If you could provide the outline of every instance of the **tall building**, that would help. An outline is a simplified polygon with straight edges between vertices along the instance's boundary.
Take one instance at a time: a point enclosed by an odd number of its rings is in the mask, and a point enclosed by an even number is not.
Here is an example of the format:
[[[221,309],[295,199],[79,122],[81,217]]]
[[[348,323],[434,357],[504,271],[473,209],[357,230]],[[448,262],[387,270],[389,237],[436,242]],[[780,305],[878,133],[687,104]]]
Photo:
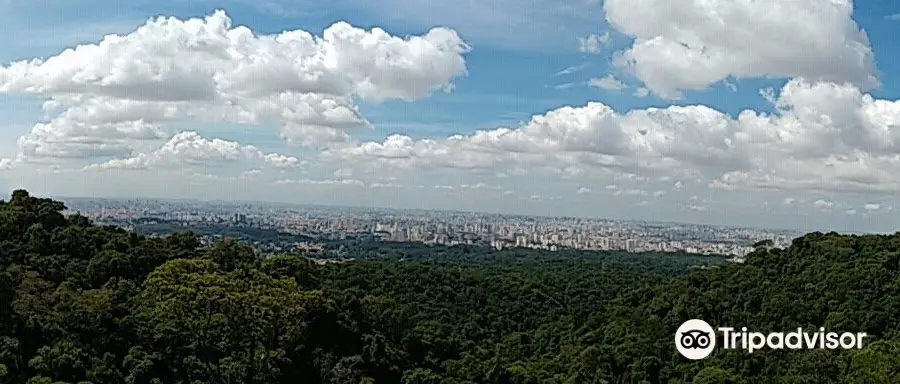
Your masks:
[[[637,243],[635,239],[627,239],[625,242],[625,250],[629,252],[632,252],[636,250],[636,247]]]

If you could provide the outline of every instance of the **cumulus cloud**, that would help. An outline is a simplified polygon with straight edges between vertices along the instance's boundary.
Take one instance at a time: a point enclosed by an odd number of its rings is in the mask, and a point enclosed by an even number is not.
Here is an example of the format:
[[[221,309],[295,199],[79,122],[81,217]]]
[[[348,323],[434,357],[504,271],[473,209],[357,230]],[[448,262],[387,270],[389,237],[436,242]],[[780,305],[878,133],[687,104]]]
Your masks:
[[[580,195],[590,194],[593,191],[589,188],[583,187],[581,187],[577,190],[577,194]]]
[[[588,85],[597,88],[612,91],[618,91],[623,89],[627,87],[624,83],[619,80],[612,75],[608,75],[601,78],[593,78],[589,80]]]
[[[644,190],[640,189],[624,189],[622,190],[617,190],[614,194],[614,195],[619,196],[647,196],[648,192]]]
[[[501,186],[488,184],[481,182],[473,184],[447,185],[434,185],[432,189],[448,192],[456,191],[460,192],[467,191],[502,191],[503,189]]]
[[[592,34],[582,37],[578,37],[579,48],[579,52],[595,54],[602,52],[604,46],[608,45],[611,38],[609,32],[607,32],[602,35]]]
[[[724,0],[699,1],[695,0],[608,0],[603,3],[607,19],[616,30],[634,38],[634,45],[617,56],[615,61],[618,66],[631,71],[654,93],[667,98],[678,98],[683,90],[703,89],[712,84],[729,78],[778,77],[786,78],[803,77],[816,81],[849,82],[864,89],[878,86],[873,52],[866,34],[852,18],[853,0],[798,0],[794,1],[766,0],[752,2]]]
[[[835,205],[832,201],[821,199],[816,200],[812,203],[814,207],[825,210],[830,209]]]
[[[394,183],[374,183],[370,184],[370,187],[375,188],[400,188],[404,187],[400,184]]]
[[[278,168],[293,168],[298,166],[300,161],[295,157],[274,153],[265,154],[256,147],[220,139],[208,139],[201,137],[197,132],[187,131],[177,134],[156,150],[123,159],[114,159],[103,163],[89,165],[88,169],[133,169],[172,168],[186,166],[218,166],[243,160],[260,160]]]
[[[349,178],[353,176],[353,170],[348,168],[340,168],[333,172],[333,176],[335,177],[342,178]]]
[[[340,185],[349,186],[364,187],[365,183],[359,180],[353,179],[326,179],[322,180],[302,179],[282,179],[274,182],[275,185],[322,185],[327,186]]]
[[[44,110],[58,115],[36,125],[18,141],[21,152],[28,157],[80,158],[133,155],[140,141],[149,140],[163,141],[173,133],[166,127],[182,121],[280,125],[283,138],[296,145],[310,145],[349,140],[346,131],[371,126],[354,103],[354,98],[375,102],[394,99],[410,101],[420,99],[435,91],[452,89],[452,80],[467,73],[464,55],[470,49],[454,30],[436,27],[423,35],[404,38],[393,36],[378,27],[367,31],[342,22],[331,25],[319,37],[299,29],[271,35],[257,34],[243,26],[235,26],[223,10],[202,18],[180,19],[169,17],[154,18],[127,35],[108,35],[97,43],[78,46],[45,59],[24,60],[0,67],[0,93],[33,95],[45,99]]]
[[[591,102],[579,107],[566,106],[534,117],[517,128],[500,128],[440,139],[414,140],[407,136],[395,135],[382,142],[365,142],[356,146],[327,151],[322,155],[326,160],[339,161],[373,162],[406,169],[439,168],[488,169],[495,172],[521,168],[526,162],[531,173],[547,170],[577,170],[580,178],[602,175],[628,175],[633,181],[675,178],[675,189],[681,188],[684,181],[728,190],[747,189],[767,189],[846,192],[900,192],[900,132],[893,128],[900,119],[900,102],[876,99],[852,85],[794,79],[781,88],[776,101],[777,112],[772,115],[747,110],[734,117],[708,107],[697,105],[632,110],[622,114],[601,103]]]
[[[502,187],[497,185],[492,185],[481,182],[474,184],[463,184],[458,187],[461,189],[484,190],[502,190]]]
[[[286,169],[296,168],[306,164],[306,162],[298,159],[297,157],[275,153],[264,154],[263,157],[264,161],[269,164],[277,168]]]

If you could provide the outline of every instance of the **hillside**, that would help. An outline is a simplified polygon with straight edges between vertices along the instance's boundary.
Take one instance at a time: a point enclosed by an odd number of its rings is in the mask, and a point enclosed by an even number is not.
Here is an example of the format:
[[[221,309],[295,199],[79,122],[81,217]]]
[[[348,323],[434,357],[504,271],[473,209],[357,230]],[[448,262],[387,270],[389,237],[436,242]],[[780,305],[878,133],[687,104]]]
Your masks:
[[[4,383],[320,383],[343,384],[372,383],[435,384],[492,383],[719,383],[728,378],[738,383],[900,383],[900,236],[849,236],[815,233],[796,239],[789,249],[756,250],[742,266],[711,258],[578,252],[552,255],[536,251],[495,252],[488,255],[469,250],[390,247],[354,250],[364,260],[319,266],[296,256],[261,257],[251,248],[229,239],[202,250],[196,235],[188,232],[153,239],[112,227],[101,227],[80,216],[63,217],[61,202],[33,197],[20,189],[0,205],[0,380]],[[696,362],[680,357],[672,338],[680,323],[695,317],[717,324],[772,330],[825,327],[872,335],[871,344],[859,351],[717,351],[709,358]]]

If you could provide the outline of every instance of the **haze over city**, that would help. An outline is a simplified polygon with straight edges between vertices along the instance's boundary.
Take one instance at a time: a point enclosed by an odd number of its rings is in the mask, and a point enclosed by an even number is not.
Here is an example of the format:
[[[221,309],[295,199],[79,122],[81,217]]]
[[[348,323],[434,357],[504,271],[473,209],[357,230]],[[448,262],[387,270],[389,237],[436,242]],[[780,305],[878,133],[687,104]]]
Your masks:
[[[892,232],[900,227],[898,134],[894,131],[900,114],[898,70],[889,65],[900,53],[895,37],[900,6],[885,2],[856,6],[850,1],[673,1],[666,0],[542,1],[525,8],[514,2],[388,1],[376,2],[346,1],[319,3],[267,1],[184,2],[139,0],[122,9],[107,2],[0,2],[0,23],[17,32],[0,45],[0,189],[25,188],[38,195],[200,198],[620,218],[764,227]]]

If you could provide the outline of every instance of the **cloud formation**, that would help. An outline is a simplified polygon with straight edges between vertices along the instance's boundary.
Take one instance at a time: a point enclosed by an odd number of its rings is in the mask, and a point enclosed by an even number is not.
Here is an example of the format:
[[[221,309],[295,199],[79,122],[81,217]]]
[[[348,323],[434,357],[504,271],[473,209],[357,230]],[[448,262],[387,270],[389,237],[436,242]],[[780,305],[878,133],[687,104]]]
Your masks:
[[[538,115],[518,128],[501,128],[445,138],[415,140],[405,135],[392,135],[382,142],[366,142],[355,146],[326,151],[323,156],[328,161],[375,163],[407,169],[453,168],[516,171],[526,162],[530,173],[554,172],[584,179],[624,174],[635,180],[666,179],[726,190],[780,190],[893,193],[900,190],[900,133],[893,127],[900,118],[900,102],[876,99],[852,85],[794,79],[785,85],[774,100],[778,113],[770,115],[748,110],[733,118],[722,112],[700,105],[630,110],[622,115],[599,101],[576,107],[567,106]]]
[[[435,27],[422,36],[395,37],[378,28],[363,30],[341,21],[325,29],[320,38],[300,29],[273,35],[260,35],[243,26],[235,26],[223,10],[200,19],[154,18],[128,35],[108,35],[96,44],[82,45],[48,58],[15,62],[0,68],[0,93],[34,95],[45,99],[44,109],[48,114],[60,112],[48,121],[37,124],[18,143],[24,158],[83,158],[131,155],[144,148],[142,141],[164,140],[172,136],[171,123],[187,122],[280,125],[282,138],[296,145],[315,145],[348,140],[347,130],[372,127],[353,102],[355,98],[372,102],[421,99],[435,91],[452,89],[452,80],[467,73],[464,55],[470,49],[453,30]]]
[[[607,75],[601,78],[593,78],[589,80],[588,84],[589,86],[609,91],[619,91],[628,87],[622,82],[612,75]]]
[[[804,77],[812,81],[849,82],[865,90],[879,85],[873,52],[867,35],[852,18],[853,0],[801,0],[789,1],[773,0],[749,1],[715,0],[605,0],[604,5],[607,21],[617,30],[635,39],[633,45],[616,58],[616,65],[631,72],[644,83],[651,92],[666,98],[679,98],[682,91],[701,89],[729,78],[779,77],[784,78]]]
[[[602,35],[592,34],[582,37],[578,37],[579,49],[580,52],[594,54],[602,52],[603,48],[611,41],[611,37],[608,31]]]
[[[89,165],[88,169],[136,169],[169,168],[192,166],[214,167],[243,160],[258,160],[277,168],[295,168],[301,163],[296,157],[273,153],[266,154],[255,147],[221,139],[208,139],[201,137],[197,132],[187,131],[178,133],[156,150],[148,153],[142,153],[130,158],[110,160],[104,163]]]

